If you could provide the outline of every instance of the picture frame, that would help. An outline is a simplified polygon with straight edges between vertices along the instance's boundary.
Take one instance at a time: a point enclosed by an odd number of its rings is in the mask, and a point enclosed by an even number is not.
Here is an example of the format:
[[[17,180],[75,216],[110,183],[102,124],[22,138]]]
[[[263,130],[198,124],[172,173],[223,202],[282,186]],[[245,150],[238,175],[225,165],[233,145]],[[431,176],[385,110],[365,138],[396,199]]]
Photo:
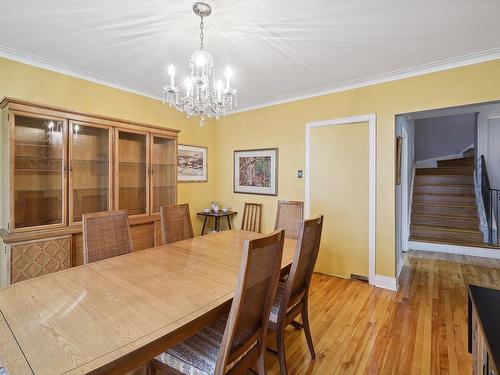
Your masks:
[[[199,146],[182,144],[178,144],[177,157],[178,182],[183,183],[208,182],[208,148],[204,146]]]
[[[402,138],[401,136],[397,136],[396,143],[396,185],[400,185],[401,183],[401,170],[402,150]]]
[[[233,192],[236,193],[274,196],[278,196],[278,172],[279,152],[279,148],[265,148],[261,149],[237,150],[233,151]]]

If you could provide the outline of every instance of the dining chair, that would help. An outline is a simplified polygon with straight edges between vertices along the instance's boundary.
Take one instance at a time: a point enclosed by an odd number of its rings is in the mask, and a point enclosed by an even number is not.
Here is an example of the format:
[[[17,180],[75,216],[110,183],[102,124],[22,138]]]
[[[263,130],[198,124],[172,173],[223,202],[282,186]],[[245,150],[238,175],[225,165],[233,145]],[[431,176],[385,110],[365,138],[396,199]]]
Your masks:
[[[161,206],[160,209],[162,236],[163,244],[171,243],[194,237],[194,235],[190,213],[188,204],[179,204],[177,205]]]
[[[280,273],[284,239],[284,231],[280,230],[260,238],[245,242],[243,246],[242,259],[234,296],[229,314],[220,318],[193,336],[156,357],[151,363],[151,375],[155,375],[158,368],[169,374],[204,374],[208,375],[239,374],[244,374],[257,363],[258,373],[262,375],[266,374],[265,362],[267,327],[272,304],[275,297]]]
[[[279,228],[285,229],[285,236],[288,238],[292,238],[297,239],[299,234],[300,226],[303,219],[304,211],[304,205],[302,201],[296,201],[278,200],[277,211],[275,223],[275,230]]]
[[[84,264],[86,264],[132,252],[133,248],[128,220],[128,214],[126,210],[120,210],[118,211],[111,211],[83,214],[83,237],[84,259]]]
[[[261,233],[262,219],[262,204],[252,203],[245,202],[242,221],[241,224],[241,230],[251,231]]]
[[[280,375],[287,375],[287,370],[285,352],[285,346],[284,335],[286,327],[290,324],[297,329],[303,329],[310,354],[313,360],[315,357],[315,353],[310,328],[308,312],[308,298],[311,280],[318,255],[323,224],[323,216],[303,221],[300,224],[299,234],[293,261],[288,277],[285,282],[280,282],[278,288],[269,319],[269,329],[276,332],[276,351],[269,349],[268,350],[279,357]],[[302,324],[298,323],[294,319],[300,314],[302,318]]]

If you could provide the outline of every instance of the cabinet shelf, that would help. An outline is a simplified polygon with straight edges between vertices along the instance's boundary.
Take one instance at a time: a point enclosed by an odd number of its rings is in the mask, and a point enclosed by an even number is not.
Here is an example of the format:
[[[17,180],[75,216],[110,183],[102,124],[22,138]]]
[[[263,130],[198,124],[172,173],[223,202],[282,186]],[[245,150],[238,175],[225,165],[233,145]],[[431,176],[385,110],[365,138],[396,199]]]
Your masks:
[[[62,168],[60,169],[53,169],[55,170],[49,169],[15,169],[13,170],[17,173],[59,173],[63,174],[61,173],[63,172]]]
[[[88,163],[105,164],[109,164],[109,161],[107,160],[101,160],[83,159],[74,159],[73,158],[72,163]]]
[[[54,145],[52,144],[35,143],[23,142],[15,142],[15,147],[36,147],[49,148],[53,148],[57,149],[61,148],[61,144]]]

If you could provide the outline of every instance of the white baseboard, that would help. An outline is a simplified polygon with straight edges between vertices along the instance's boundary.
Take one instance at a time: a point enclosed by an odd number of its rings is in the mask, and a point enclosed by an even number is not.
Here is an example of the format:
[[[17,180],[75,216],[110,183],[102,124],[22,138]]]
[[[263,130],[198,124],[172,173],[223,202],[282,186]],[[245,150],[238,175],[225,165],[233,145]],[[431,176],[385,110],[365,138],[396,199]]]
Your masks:
[[[398,286],[397,279],[394,277],[389,277],[381,275],[375,275],[375,286],[381,288],[387,289],[389,290],[396,291],[398,290]]]
[[[425,251],[429,251],[447,253],[470,256],[483,257],[489,258],[500,259],[500,249],[496,250],[492,249],[477,247],[473,247],[453,245],[433,243],[412,241],[409,241],[409,246],[410,250]]]

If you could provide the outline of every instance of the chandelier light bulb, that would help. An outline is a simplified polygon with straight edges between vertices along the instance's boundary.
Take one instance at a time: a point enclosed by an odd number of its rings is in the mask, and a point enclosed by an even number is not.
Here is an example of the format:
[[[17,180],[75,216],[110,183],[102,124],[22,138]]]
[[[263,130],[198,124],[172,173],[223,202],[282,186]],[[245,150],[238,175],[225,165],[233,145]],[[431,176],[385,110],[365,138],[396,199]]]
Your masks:
[[[226,90],[229,90],[230,86],[230,81],[233,76],[233,70],[228,66],[227,66],[224,73],[226,80]]]
[[[190,78],[186,78],[184,81],[184,85],[186,90],[186,96],[189,96],[190,94],[191,89],[193,84],[191,79]]]
[[[174,83],[175,83],[174,79],[176,71],[175,72],[175,68],[173,64],[170,64],[168,67],[168,73],[170,77],[170,85],[172,89],[175,85]]]
[[[172,64],[171,63],[168,67],[168,72],[169,76],[175,76],[176,71],[174,65]]]
[[[200,54],[197,56],[196,63],[198,67],[203,67],[205,64],[205,60],[203,54]]]
[[[217,90],[217,99],[220,104],[222,101],[222,96],[223,82],[219,79],[217,82],[216,86]]]

